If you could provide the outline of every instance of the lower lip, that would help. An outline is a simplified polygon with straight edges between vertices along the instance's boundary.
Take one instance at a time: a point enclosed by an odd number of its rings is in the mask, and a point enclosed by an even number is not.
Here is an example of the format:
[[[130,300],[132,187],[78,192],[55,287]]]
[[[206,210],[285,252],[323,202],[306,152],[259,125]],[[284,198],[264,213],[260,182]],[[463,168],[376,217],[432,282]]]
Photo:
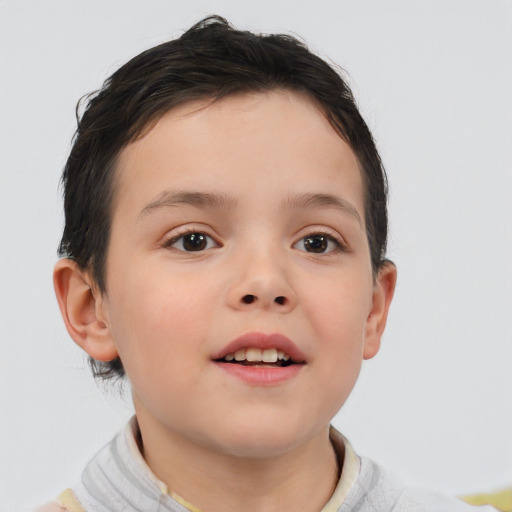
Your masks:
[[[237,364],[214,362],[215,365],[227,373],[249,384],[257,386],[273,386],[287,381],[297,376],[304,366],[304,364],[295,364],[284,367],[265,367],[245,366]]]

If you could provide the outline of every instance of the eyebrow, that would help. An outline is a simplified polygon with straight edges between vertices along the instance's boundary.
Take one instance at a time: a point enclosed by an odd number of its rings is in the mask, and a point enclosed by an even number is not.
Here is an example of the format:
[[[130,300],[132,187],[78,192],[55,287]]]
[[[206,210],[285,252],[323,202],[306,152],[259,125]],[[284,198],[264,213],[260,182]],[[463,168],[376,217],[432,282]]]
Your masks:
[[[138,217],[138,220],[155,210],[165,207],[173,207],[181,205],[188,205],[198,207],[206,207],[222,209],[230,209],[237,205],[237,199],[220,193],[209,193],[185,191],[164,191],[142,209]]]
[[[155,210],[166,207],[175,207],[181,205],[188,205],[198,207],[205,207],[221,209],[231,209],[237,205],[237,199],[222,193],[210,193],[186,191],[164,191],[143,208],[138,217],[138,220]],[[348,201],[338,196],[332,194],[318,193],[304,193],[286,198],[282,204],[283,209],[289,207],[302,209],[311,208],[328,207],[337,209],[349,214],[363,227],[362,219],[356,208]]]
[[[303,209],[308,208],[328,207],[337,209],[349,214],[356,219],[362,228],[363,224],[360,214],[355,207],[348,201],[338,196],[332,194],[318,193],[305,193],[294,196],[291,196],[283,202],[283,207],[291,207]]]

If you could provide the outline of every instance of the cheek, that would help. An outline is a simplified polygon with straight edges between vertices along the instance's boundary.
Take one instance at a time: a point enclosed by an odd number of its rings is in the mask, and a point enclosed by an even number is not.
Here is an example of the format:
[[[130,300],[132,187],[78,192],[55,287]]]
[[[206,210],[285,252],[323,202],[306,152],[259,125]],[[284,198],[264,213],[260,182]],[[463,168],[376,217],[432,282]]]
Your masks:
[[[317,393],[324,398],[318,405],[318,415],[332,418],[345,403],[357,380],[362,364],[366,321],[368,314],[369,302],[367,296],[360,287],[353,289],[343,288],[322,294],[323,307],[318,308],[314,320],[313,328],[318,336],[318,351],[314,364],[318,371],[319,377],[316,383]]]
[[[183,293],[179,281],[172,286],[165,286],[160,283],[144,280],[144,282],[128,282],[116,299],[116,309],[113,313],[113,335],[131,385],[132,391],[147,408],[156,411],[168,410],[161,404],[176,403],[194,389],[194,383],[192,377],[197,374],[198,366],[204,345],[205,323],[199,312],[199,306],[193,299]]]
[[[323,283],[318,283],[313,291],[309,285],[309,293],[303,295],[304,299],[302,301],[304,308],[309,311],[309,316],[312,320],[314,329],[326,343],[332,343],[339,347],[340,353],[342,345],[346,348],[351,345],[362,343],[367,319],[371,309],[372,295],[372,285],[370,280],[355,275],[353,276],[342,276],[331,278]]]
[[[150,273],[140,273],[144,278],[132,277],[113,287],[111,303],[116,305],[111,312],[111,320],[112,334],[128,373],[132,379],[131,373],[154,372],[156,367],[165,363],[166,368],[177,366],[186,367],[189,356],[193,351],[197,351],[204,337],[205,323],[205,309],[200,305],[208,298],[203,294],[190,294],[190,279],[178,279],[166,280],[157,270],[153,280]]]
[[[318,343],[315,365],[320,369],[319,390],[326,397],[325,406],[329,408],[329,413],[335,413],[346,400],[356,381],[362,364],[366,322],[371,308],[372,292],[372,281],[363,274],[352,273],[349,277],[343,276],[324,283],[324,287],[316,287],[316,293],[310,293],[303,305],[311,322],[313,331]]]

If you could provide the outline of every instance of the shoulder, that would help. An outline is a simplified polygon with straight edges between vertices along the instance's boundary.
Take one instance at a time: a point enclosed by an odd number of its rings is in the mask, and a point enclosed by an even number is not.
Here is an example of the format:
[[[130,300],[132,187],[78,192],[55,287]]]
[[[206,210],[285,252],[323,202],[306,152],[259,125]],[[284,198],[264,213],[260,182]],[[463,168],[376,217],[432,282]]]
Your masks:
[[[411,489],[406,489],[397,504],[396,512],[409,512],[413,510],[420,512],[429,512],[433,511],[440,512],[477,512],[495,512],[498,510],[489,505],[476,507],[465,502],[457,498],[425,490]]]
[[[34,512],[66,512],[66,509],[62,507],[56,502],[53,502],[46,505],[35,510]]]
[[[392,475],[370,459],[362,457],[360,473],[355,484],[352,488],[352,493],[348,496],[346,501],[347,509],[341,508],[339,512],[351,511],[364,512],[378,512],[467,512],[497,512],[494,508],[489,506],[477,508],[453,497],[426,490],[409,488],[405,487]]]
[[[71,489],[67,489],[58,496],[56,501],[48,504],[43,507],[36,510],[35,512],[87,512],[82,506]]]

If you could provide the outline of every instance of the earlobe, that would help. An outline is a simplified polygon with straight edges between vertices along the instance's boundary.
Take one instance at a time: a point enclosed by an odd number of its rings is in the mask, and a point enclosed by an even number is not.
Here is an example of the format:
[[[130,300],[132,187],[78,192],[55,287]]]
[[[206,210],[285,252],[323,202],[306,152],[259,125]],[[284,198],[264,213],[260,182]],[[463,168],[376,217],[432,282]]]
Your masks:
[[[374,287],[372,297],[372,308],[367,319],[366,332],[363,355],[363,359],[370,359],[376,355],[380,347],[380,341],[384,331],[391,302],[393,297],[396,284],[397,274],[396,266],[390,261],[385,261],[381,266],[375,279]]]
[[[68,332],[74,341],[94,359],[102,361],[109,361],[115,359],[118,355],[117,350],[111,336],[103,305],[103,299],[101,293],[94,288],[93,281],[86,273],[81,271],[73,260],[64,258],[58,261],[55,267],[53,276],[54,288],[61,313]]]

